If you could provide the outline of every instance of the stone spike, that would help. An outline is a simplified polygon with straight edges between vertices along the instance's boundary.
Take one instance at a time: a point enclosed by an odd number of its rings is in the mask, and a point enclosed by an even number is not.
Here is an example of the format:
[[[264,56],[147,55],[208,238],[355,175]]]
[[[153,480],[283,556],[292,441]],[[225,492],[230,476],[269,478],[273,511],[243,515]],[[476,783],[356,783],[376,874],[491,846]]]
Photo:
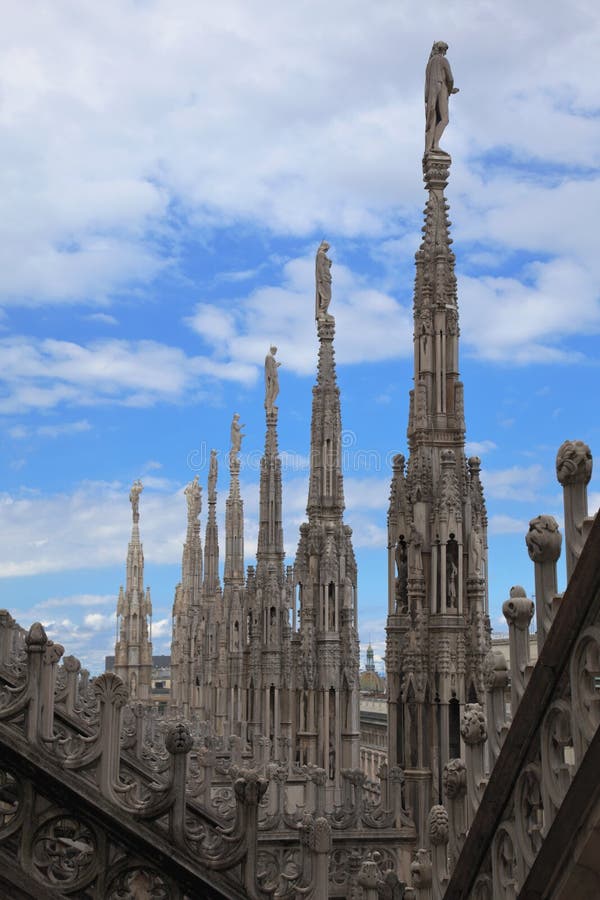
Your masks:
[[[212,449],[208,483],[208,511],[205,536],[204,579],[203,587],[205,599],[212,599],[218,595],[221,590],[219,572],[219,552],[218,531],[216,513],[217,493],[216,488],[218,472],[217,451]]]
[[[313,389],[309,490],[307,512],[309,519],[326,514],[328,518],[341,522],[345,506],[344,499],[341,457],[342,432],[339,388],[337,384],[334,351],[335,319],[329,316],[317,320],[319,344],[317,382]]]
[[[152,645],[150,639],[150,625],[151,607],[149,594],[144,592],[144,557],[139,528],[139,497],[144,487],[138,479],[132,486],[129,497],[132,507],[132,531],[127,553],[125,590],[120,588],[116,614],[120,617],[120,630],[115,649],[115,673],[121,677],[128,688],[132,699],[149,700],[150,696],[152,657]]]
[[[279,456],[277,428],[278,408],[274,406],[266,409],[266,427],[264,455],[261,460],[261,469],[259,495],[259,526],[257,550],[257,575],[261,576],[263,568],[268,568],[268,563],[275,564],[279,576],[283,577],[284,546],[283,541],[281,460]]]
[[[459,446],[464,442],[464,420],[462,397],[462,385],[458,379],[458,312],[454,254],[451,249],[450,227],[444,190],[448,180],[451,159],[447,154],[430,152],[423,159],[424,182],[429,195],[424,213],[423,241],[416,255],[416,269],[413,310],[414,316],[414,389],[411,399],[408,433],[411,448],[430,438],[425,436],[434,432],[452,433],[449,443]]]
[[[240,461],[236,452],[232,449],[229,455],[230,469],[230,486],[229,495],[226,501],[226,512],[225,521],[226,537],[224,579],[225,586],[230,585],[242,586],[244,582],[244,539],[243,500],[241,499],[239,481]]]
[[[405,770],[407,801],[414,811],[420,842],[425,841],[428,806],[439,791],[439,772],[452,756],[460,755],[459,717],[466,704],[484,700],[484,661],[490,645],[487,590],[487,521],[478,457],[466,459],[463,390],[458,371],[459,343],[457,288],[445,190],[452,158],[439,149],[439,137],[447,121],[443,96],[456,92],[445,56],[447,44],[435,42],[427,68],[427,150],[422,163],[427,196],[422,242],[416,254],[414,297],[414,388],[410,397],[408,432],[409,457],[405,472],[403,456],[395,455],[388,521],[388,606],[386,660],[388,680],[388,762]],[[429,738],[402,728],[400,723],[414,721],[415,707],[420,721],[437,719],[439,723],[434,746]],[[439,72],[444,73],[445,89],[439,96]]]
[[[184,492],[187,500],[187,534],[182,557],[182,588],[186,607],[190,609],[201,605],[202,578],[203,563],[199,516],[201,511],[201,489],[197,476],[188,484]]]
[[[309,522],[300,525],[300,537],[294,565],[294,579],[299,604],[300,623],[294,639],[300,650],[294,678],[296,695],[292,702],[299,703],[298,715],[303,717],[303,746],[296,748],[303,760],[321,767],[335,787],[341,789],[342,770],[357,767],[359,756],[359,653],[357,628],[356,564],[351,541],[352,529],[343,522],[344,502],[341,457],[341,428],[340,393],[336,380],[333,344],[336,320],[327,312],[331,297],[331,262],[325,254],[330,245],[324,240],[316,255],[316,313],[319,348],[317,380],[313,390],[310,473],[307,511]]]

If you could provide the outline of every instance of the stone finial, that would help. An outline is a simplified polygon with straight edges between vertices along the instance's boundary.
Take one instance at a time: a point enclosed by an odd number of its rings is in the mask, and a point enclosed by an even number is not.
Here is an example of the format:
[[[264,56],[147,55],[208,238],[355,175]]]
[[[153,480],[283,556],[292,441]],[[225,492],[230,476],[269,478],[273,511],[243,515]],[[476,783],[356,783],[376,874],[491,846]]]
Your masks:
[[[487,740],[487,729],[485,717],[482,707],[479,703],[471,703],[465,705],[461,721],[461,734],[463,739],[467,745],[475,745],[480,744]]]
[[[592,455],[589,446],[580,440],[571,441],[567,440],[559,448],[556,459],[556,468],[557,478],[561,485],[580,484],[588,484],[592,474]]]
[[[275,409],[274,404],[279,392],[278,368],[282,365],[274,358],[278,348],[273,345],[270,350],[265,359],[265,408],[269,414]]]
[[[129,698],[127,688],[120,677],[110,672],[105,672],[93,680],[93,688],[94,694],[100,702],[114,705],[116,708],[120,708],[126,704]]]
[[[132,508],[133,520],[134,524],[139,522],[139,497],[143,490],[143,485],[140,479],[134,480],[134,482],[130,490],[129,498]]]
[[[394,473],[399,473],[404,474],[405,462],[405,455],[399,453],[394,456],[392,461],[393,469]]]
[[[48,639],[44,628],[42,624],[38,622],[32,624],[25,638],[25,643],[27,648],[27,652],[40,652],[44,650],[48,642]]]
[[[520,630],[528,630],[534,611],[534,602],[527,597],[525,589],[521,586],[513,586],[510,590],[510,595],[508,600],[503,603],[503,613],[509,625],[513,625]]]
[[[331,286],[332,282],[331,270],[332,262],[327,256],[327,252],[330,247],[329,243],[323,239],[317,251],[315,263],[316,287],[315,317],[317,321],[330,319],[328,312],[328,308],[331,300],[332,292]]]
[[[427,65],[425,77],[425,109],[426,117],[425,152],[445,153],[439,146],[439,140],[449,121],[448,100],[450,95],[457,93],[459,89],[455,87],[452,73],[449,63],[445,57],[448,47],[444,41],[436,41],[433,45]]]
[[[529,530],[525,538],[530,558],[535,563],[556,562],[560,555],[562,539],[557,522],[552,515],[539,515],[530,521]]]

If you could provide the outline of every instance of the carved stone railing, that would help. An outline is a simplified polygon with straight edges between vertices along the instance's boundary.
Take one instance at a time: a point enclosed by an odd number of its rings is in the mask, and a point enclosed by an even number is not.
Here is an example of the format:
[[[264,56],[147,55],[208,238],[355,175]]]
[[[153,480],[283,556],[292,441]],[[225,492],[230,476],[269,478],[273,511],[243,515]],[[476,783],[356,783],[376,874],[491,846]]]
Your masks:
[[[568,827],[577,801],[582,811],[591,801],[582,787],[593,774],[594,753],[600,754],[600,524],[587,516],[586,486],[591,476],[591,454],[585,443],[565,442],[557,453],[557,477],[563,486],[568,584],[564,595],[557,593],[556,565],[562,542],[555,519],[541,515],[532,520],[525,540],[535,568],[538,662],[533,668],[529,655],[529,627],[535,606],[521,586],[513,587],[503,609],[509,628],[511,714],[507,717],[505,695],[509,681],[506,663],[499,651],[491,649],[484,663],[486,707],[467,703],[460,726],[466,760],[450,760],[443,772],[445,806],[434,806],[429,816],[428,845],[416,852],[411,868],[417,900],[470,897],[474,900],[510,900],[523,890],[522,896],[548,896],[548,870],[557,872],[562,853],[558,846]],[[600,798],[600,789],[588,790],[587,794]]]
[[[245,770],[235,773],[236,816],[230,827],[220,827],[187,800],[186,789],[187,758],[193,742],[186,725],[176,724],[168,729],[165,742],[169,765],[161,778],[131,756],[128,761],[122,747],[121,716],[128,695],[121,679],[109,672],[91,681],[92,698],[77,661],[68,657],[59,679],[56,672],[64,648],[48,639],[40,623],[33,624],[25,639],[26,662],[14,665],[14,640],[6,633],[15,627],[7,615],[0,614],[0,644],[9,657],[0,661],[0,782],[3,801],[0,814],[0,860],[7,871],[22,866],[24,878],[31,878],[49,893],[61,886],[99,898],[125,896],[134,881],[149,891],[170,885],[168,896],[181,896],[176,886],[181,875],[181,884],[195,883],[213,897],[269,897],[258,888],[256,873],[259,803],[268,783],[257,773]],[[111,882],[90,857],[125,839],[138,843],[138,864],[134,870],[116,864]],[[176,875],[160,875],[152,868],[152,859],[166,855]],[[78,702],[87,707],[83,717]]]
[[[552,887],[566,877],[571,860],[567,847],[574,828],[583,824],[594,803],[600,803],[597,764],[600,753],[600,520],[588,520],[585,487],[592,471],[589,448],[579,442],[565,442],[558,452],[557,473],[565,492],[565,534],[569,580],[564,595],[558,595],[555,568],[561,541],[553,518],[542,516],[532,520],[526,542],[535,567],[539,656],[535,668],[530,667],[527,650],[527,624],[533,608],[522,589],[513,589],[504,609],[511,629],[511,667],[513,719],[490,775],[483,801],[477,810],[443,896],[451,900],[552,896]],[[431,884],[437,881],[434,865]]]

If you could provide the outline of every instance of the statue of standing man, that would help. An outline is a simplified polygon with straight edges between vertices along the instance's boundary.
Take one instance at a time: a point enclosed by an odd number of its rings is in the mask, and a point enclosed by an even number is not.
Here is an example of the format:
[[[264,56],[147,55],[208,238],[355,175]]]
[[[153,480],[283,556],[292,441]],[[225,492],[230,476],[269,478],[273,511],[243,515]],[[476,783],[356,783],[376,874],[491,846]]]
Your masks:
[[[330,318],[328,314],[328,307],[331,300],[331,285],[332,281],[331,270],[332,263],[326,254],[330,247],[329,243],[323,239],[318,249],[316,256],[316,295],[315,316],[317,320],[325,320]]]
[[[239,414],[235,413],[233,417],[230,430],[231,448],[230,454],[234,458],[240,452],[242,440],[245,435],[242,432],[242,428],[245,426],[239,422]]]
[[[449,46],[441,40],[433,44],[426,70],[425,83],[426,128],[425,143],[425,153],[431,151],[445,153],[439,146],[441,136],[449,121],[448,104],[449,96],[458,92],[458,88],[454,87],[453,76],[449,63],[445,57]]]
[[[279,392],[278,367],[282,364],[276,360],[275,355],[277,351],[277,346],[271,346],[269,354],[265,357],[265,408],[268,412],[272,412],[274,408],[274,404]]]
[[[133,521],[137,523],[139,520],[139,497],[143,489],[142,481],[138,478],[133,484],[130,491],[129,497],[132,507],[133,517]]]

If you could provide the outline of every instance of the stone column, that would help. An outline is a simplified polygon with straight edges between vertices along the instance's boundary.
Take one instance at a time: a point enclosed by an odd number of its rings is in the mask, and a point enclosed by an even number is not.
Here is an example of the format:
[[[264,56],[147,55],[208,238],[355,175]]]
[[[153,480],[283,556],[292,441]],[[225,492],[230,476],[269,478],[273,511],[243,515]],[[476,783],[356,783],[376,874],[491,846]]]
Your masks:
[[[565,441],[558,450],[556,460],[557,479],[563,487],[567,581],[569,579],[579,558],[584,541],[584,523],[588,515],[587,488],[592,472],[592,455],[589,447],[583,441]]]
[[[540,515],[530,521],[526,541],[529,555],[535,565],[535,585],[537,636],[538,655],[540,653],[557,611],[560,601],[557,595],[557,579],[556,564],[560,555],[562,539],[555,519],[549,515]]]
[[[534,603],[526,597],[526,591],[520,586],[516,586],[510,589],[510,597],[503,605],[503,612],[509,627],[510,664],[511,672],[511,711],[514,716],[525,690],[529,667],[529,627],[534,611]]]

